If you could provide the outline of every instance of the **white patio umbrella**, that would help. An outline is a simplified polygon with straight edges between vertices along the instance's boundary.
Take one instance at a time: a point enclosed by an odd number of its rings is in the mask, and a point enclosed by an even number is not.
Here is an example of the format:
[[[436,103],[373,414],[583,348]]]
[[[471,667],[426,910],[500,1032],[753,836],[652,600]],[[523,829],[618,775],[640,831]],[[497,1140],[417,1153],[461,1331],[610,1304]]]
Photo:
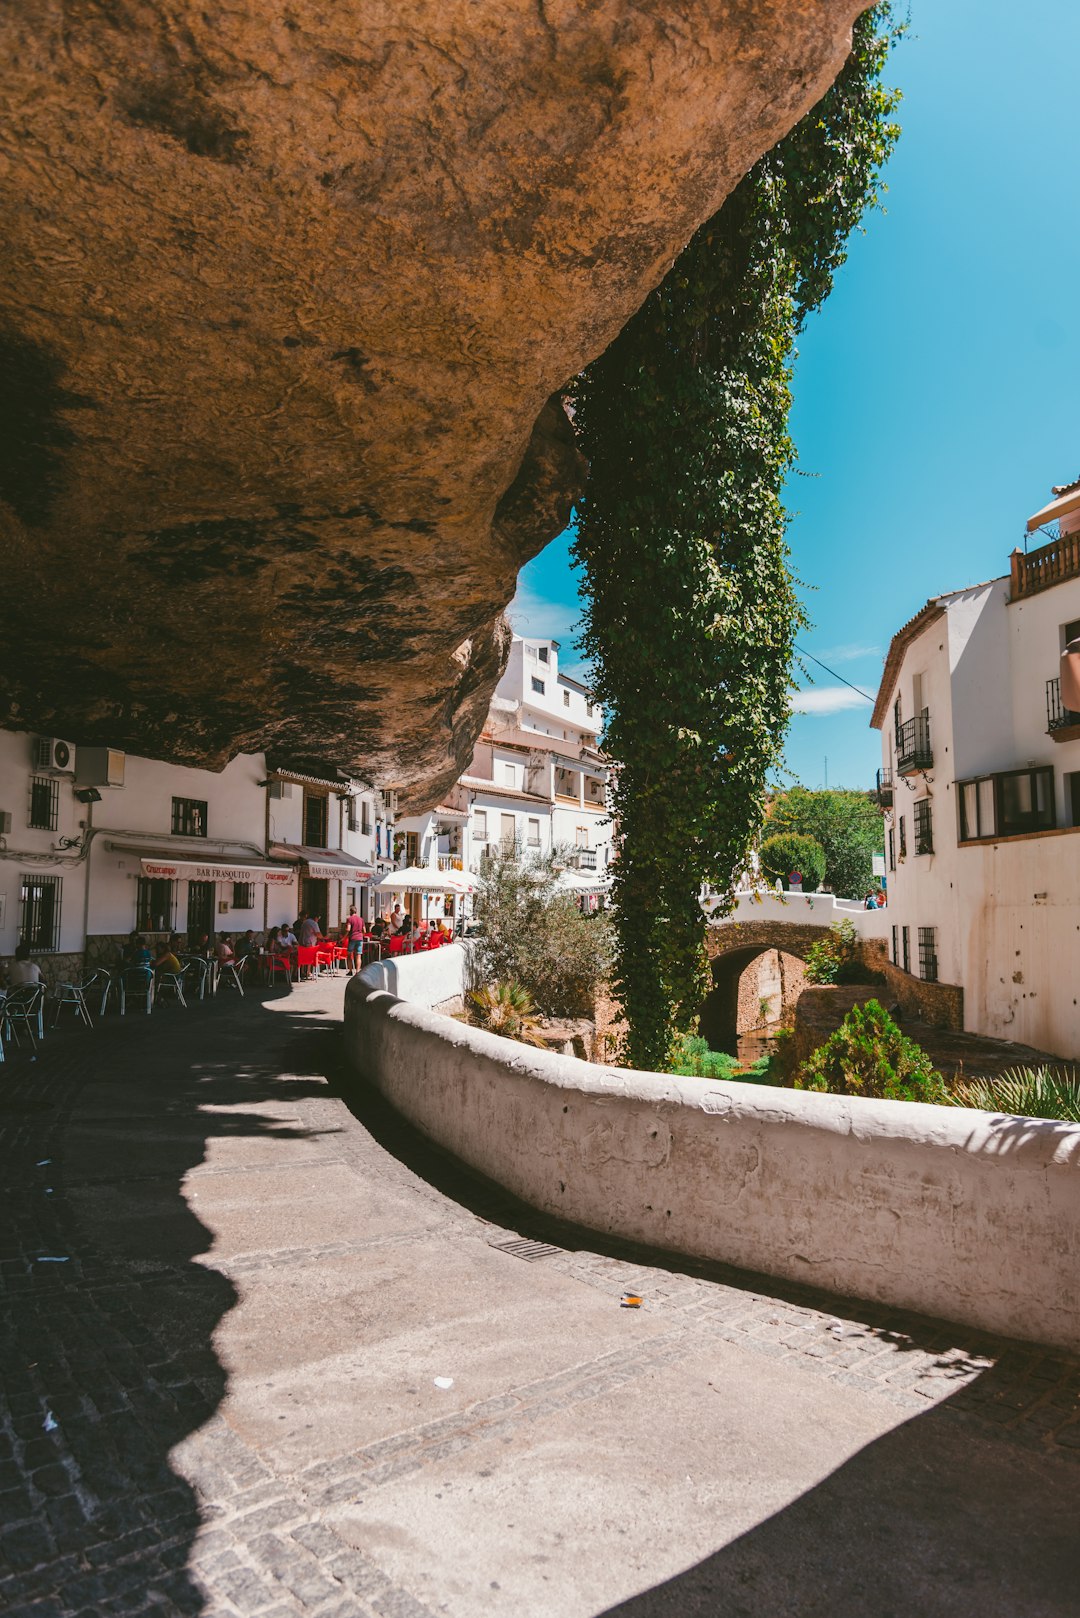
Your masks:
[[[375,891],[388,892],[465,892],[452,877],[459,878],[461,873],[451,873],[413,866],[389,873],[374,886]]]

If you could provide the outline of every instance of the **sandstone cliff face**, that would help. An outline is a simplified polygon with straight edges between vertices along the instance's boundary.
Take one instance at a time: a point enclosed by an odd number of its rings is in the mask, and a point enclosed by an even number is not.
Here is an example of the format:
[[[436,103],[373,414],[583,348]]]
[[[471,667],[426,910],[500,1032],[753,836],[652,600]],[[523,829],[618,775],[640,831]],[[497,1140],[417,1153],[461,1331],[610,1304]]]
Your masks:
[[[0,26],[8,89],[0,169],[6,243],[0,285],[4,425],[0,445],[0,610],[5,653],[0,722],[216,768],[238,749],[342,764],[402,785],[406,802],[432,801],[466,760],[500,669],[517,569],[563,527],[584,473],[557,395],[566,380],[602,349],[744,172],[817,98],[843,61],[858,0],[583,0],[245,0],[205,9],[186,0],[8,0]]]

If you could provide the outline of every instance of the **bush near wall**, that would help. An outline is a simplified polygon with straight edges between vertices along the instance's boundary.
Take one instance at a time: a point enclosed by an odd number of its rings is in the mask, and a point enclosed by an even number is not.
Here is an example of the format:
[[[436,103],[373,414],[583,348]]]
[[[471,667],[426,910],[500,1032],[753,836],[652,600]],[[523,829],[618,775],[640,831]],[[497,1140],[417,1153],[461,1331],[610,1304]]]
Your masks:
[[[794,1088],[882,1099],[947,1103],[949,1098],[944,1082],[924,1050],[914,1041],[907,1037],[876,998],[853,1007],[833,1034],[805,1062],[794,1080]]]
[[[823,879],[826,865],[824,849],[813,837],[795,833],[783,833],[765,839],[760,846],[759,855],[762,872],[772,884],[778,879],[788,888],[790,875],[796,871],[801,874],[803,891],[818,891]]]

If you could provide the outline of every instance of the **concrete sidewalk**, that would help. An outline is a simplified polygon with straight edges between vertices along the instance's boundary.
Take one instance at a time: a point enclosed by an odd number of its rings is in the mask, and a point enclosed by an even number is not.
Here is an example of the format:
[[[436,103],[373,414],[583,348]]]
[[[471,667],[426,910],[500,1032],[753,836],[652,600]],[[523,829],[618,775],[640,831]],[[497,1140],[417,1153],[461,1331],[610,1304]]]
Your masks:
[[[47,1040],[40,1061],[0,1068],[0,1150],[4,1159],[5,1431],[0,1441],[0,1610],[22,1614],[212,1614],[590,1618],[600,1615],[900,1615],[1073,1616],[1080,1563],[1080,1366],[1058,1354],[980,1339],[954,1328],[627,1251],[539,1219],[447,1161],[339,1073],[336,1031],[345,981],[338,978],[271,997],[160,1011]],[[626,1290],[644,1295],[640,1311],[619,1307]]]

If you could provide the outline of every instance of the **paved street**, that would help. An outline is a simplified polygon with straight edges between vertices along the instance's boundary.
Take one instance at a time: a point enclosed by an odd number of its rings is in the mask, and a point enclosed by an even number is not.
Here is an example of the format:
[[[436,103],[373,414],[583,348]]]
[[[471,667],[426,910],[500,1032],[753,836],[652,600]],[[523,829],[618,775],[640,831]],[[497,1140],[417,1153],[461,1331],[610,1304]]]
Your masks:
[[[828,1618],[1075,1618],[1080,1567],[1080,1365],[1056,1354],[700,1266],[679,1266],[539,1219],[446,1160],[340,1073],[336,1033],[344,979],[273,996],[140,1014],[48,1038],[37,1063],[18,1058],[0,1069],[0,1147],[4,1163],[0,1610],[13,1615],[259,1614],[261,1618],[599,1617]],[[628,1289],[644,1296],[640,1311],[619,1307]]]

